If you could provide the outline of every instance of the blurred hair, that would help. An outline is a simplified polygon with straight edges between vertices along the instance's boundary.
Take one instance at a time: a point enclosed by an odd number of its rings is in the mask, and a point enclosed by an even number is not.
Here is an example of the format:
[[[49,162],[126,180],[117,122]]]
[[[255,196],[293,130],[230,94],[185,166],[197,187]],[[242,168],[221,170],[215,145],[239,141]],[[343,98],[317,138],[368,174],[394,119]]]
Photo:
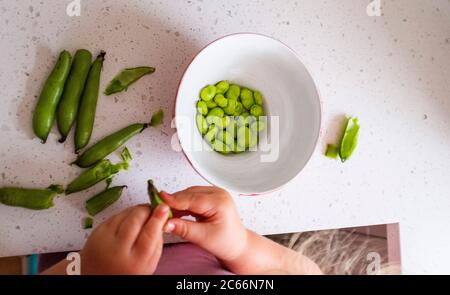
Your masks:
[[[369,252],[385,253],[387,255],[385,247],[371,243],[371,237],[367,235],[358,233],[353,230],[324,230],[320,231],[275,235],[269,236],[270,239],[298,252],[314,261],[320,268],[324,274],[333,274],[337,275],[352,274],[367,274],[367,267],[368,265],[367,256]],[[387,265],[387,257],[382,257],[381,265],[378,274],[400,274],[400,265]]]

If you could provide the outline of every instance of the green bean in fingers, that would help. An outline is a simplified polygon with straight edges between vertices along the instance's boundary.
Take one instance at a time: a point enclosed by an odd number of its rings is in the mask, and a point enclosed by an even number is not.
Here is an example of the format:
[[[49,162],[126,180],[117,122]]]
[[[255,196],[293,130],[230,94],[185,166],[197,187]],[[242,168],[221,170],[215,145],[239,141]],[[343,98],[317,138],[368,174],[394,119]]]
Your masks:
[[[71,65],[71,57],[70,53],[66,51],[62,51],[56,64],[53,70],[46,81],[33,114],[33,130],[36,136],[41,139],[43,143],[45,143],[53,125],[58,104],[62,95],[65,83],[70,71]]]
[[[0,203],[10,206],[21,207],[34,210],[41,210],[48,209],[54,206],[53,200],[56,195],[61,192],[60,186],[52,186],[47,189],[31,189],[11,187],[0,188]]]
[[[159,191],[156,188],[152,180],[148,180],[148,194],[150,199],[151,205],[152,210],[153,210],[159,205],[165,202],[161,199]],[[169,218],[173,218],[173,214],[171,210],[169,210]]]
[[[92,54],[87,50],[81,49],[76,52],[69,76],[65,85],[61,100],[58,107],[57,116],[58,129],[59,129],[61,136],[60,143],[64,142],[75,121],[78,111],[79,103],[83,90],[92,62]]]
[[[105,190],[94,196],[86,201],[86,209],[90,215],[94,216],[102,211],[114,203],[120,198],[124,188],[127,186],[115,186],[117,187],[112,187]]]
[[[85,147],[89,141],[92,133],[95,117],[97,103],[99,92],[100,76],[104,60],[105,52],[102,51],[92,65],[89,72],[80,103],[79,107],[75,137],[75,148],[76,152]]]
[[[130,139],[144,130],[150,126],[157,126],[157,124],[137,123],[126,127],[102,139],[89,148],[80,155],[74,163],[80,167],[84,168],[89,167],[95,164],[104,158],[124,144]],[[156,122],[156,120],[158,124],[163,120],[163,112],[158,110],[152,117],[151,122]]]
[[[119,171],[128,169],[129,166],[127,162],[120,163],[116,164],[112,164],[109,160],[103,160],[93,167],[85,171],[76,178],[67,186],[66,191],[66,195],[74,193],[80,191],[84,190],[100,182],[109,178],[113,175],[118,173]]]

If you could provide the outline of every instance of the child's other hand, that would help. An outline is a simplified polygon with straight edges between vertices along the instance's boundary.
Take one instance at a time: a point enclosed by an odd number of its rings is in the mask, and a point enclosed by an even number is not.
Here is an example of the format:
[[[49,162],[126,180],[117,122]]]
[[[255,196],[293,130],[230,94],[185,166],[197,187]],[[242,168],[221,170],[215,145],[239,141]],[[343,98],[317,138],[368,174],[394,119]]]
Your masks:
[[[163,227],[167,220],[169,207],[164,204],[159,206],[152,213],[149,205],[139,205],[128,209],[116,215],[97,227],[93,231],[81,252],[81,270],[82,274],[152,274],[155,270],[161,256],[163,244]]]
[[[241,222],[237,210],[229,193],[222,189],[215,187],[202,187],[196,186],[176,193],[172,195],[161,191],[161,196],[167,204],[174,210],[175,216],[180,217],[190,215],[196,217],[196,221],[192,221],[176,218],[169,220],[164,228],[164,230],[200,246],[214,255],[219,259],[223,261],[230,261],[241,255],[245,251],[247,240],[247,231]]]

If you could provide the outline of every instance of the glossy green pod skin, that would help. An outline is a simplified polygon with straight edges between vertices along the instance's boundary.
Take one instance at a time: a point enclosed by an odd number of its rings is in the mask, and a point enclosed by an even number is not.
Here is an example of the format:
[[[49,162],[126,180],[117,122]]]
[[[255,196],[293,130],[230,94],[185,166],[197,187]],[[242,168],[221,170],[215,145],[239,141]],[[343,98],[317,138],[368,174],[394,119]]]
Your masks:
[[[75,136],[75,150],[76,152],[85,147],[89,142],[92,132],[94,124],[97,103],[99,92],[100,77],[105,55],[106,53],[102,51],[92,65],[89,72],[80,103],[78,112]]]
[[[0,188],[0,203],[10,206],[21,207],[34,210],[41,210],[48,209],[53,207],[53,201],[54,197],[58,194],[56,191],[49,189],[31,189],[8,187]]]
[[[57,118],[58,128],[61,136],[60,143],[64,142],[76,119],[78,113],[79,103],[92,62],[92,54],[87,50],[81,49],[76,52],[74,57],[70,73],[65,85],[61,100],[58,107]]]
[[[350,117],[347,121],[346,127],[339,147],[339,155],[342,162],[347,161],[353,153],[356,148],[358,140],[360,126],[359,123],[358,118],[354,117]]]
[[[85,171],[72,181],[67,187],[65,191],[67,195],[80,191],[84,190],[110,177],[118,172],[123,169],[128,169],[128,163],[113,164],[108,160],[101,160],[98,164],[91,168]]]
[[[127,186],[118,186],[112,187],[107,189],[103,191],[86,201],[86,208],[88,213],[92,216],[94,216],[102,211],[117,201],[121,197],[123,190]]]
[[[62,51],[53,70],[46,81],[33,114],[33,130],[35,135],[45,143],[55,120],[56,111],[63,92],[64,86],[70,71],[71,65],[71,54],[67,51]]]
[[[159,192],[154,185],[152,180],[148,180],[148,194],[150,199],[151,205],[152,210],[156,209],[156,207],[164,202],[161,198]],[[169,208],[169,215],[168,213],[169,218],[173,218],[173,214],[171,210]]]
[[[131,85],[144,76],[151,74],[155,72],[155,68],[151,67],[138,67],[136,68],[131,68],[123,70],[110,81],[104,93],[105,95],[109,95],[120,92],[124,90],[126,91],[130,85]]]
[[[89,167],[95,164],[103,159],[124,144],[130,139],[144,130],[150,125],[146,124],[133,124],[105,137],[96,143],[85,151],[79,156],[75,162],[76,165],[83,168]]]

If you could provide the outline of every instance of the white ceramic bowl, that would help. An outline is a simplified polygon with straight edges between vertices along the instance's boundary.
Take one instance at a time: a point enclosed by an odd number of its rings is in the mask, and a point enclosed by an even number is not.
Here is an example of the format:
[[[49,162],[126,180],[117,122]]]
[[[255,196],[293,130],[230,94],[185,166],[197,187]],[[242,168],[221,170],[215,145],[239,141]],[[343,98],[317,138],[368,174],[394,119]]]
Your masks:
[[[259,194],[275,190],[294,178],[304,167],[312,155],[319,135],[321,122],[321,106],[318,93],[312,78],[293,50],[275,39],[257,34],[244,33],[226,36],[211,43],[196,56],[186,70],[180,82],[175,105],[175,122],[180,143],[184,153],[196,171],[210,183],[236,193],[247,194]],[[265,109],[269,116],[279,116],[279,133],[274,132],[275,123],[269,119],[269,139],[260,144],[266,147],[278,139],[279,148],[277,157],[274,147],[272,153],[256,151],[230,155],[222,155],[213,151],[200,150],[203,140],[196,127],[195,119],[196,111],[195,105],[200,91],[205,85],[214,84],[221,80],[228,80],[237,84],[261,91],[264,96]],[[261,155],[266,155],[265,163],[261,161]],[[271,157],[273,161],[266,160]]]

